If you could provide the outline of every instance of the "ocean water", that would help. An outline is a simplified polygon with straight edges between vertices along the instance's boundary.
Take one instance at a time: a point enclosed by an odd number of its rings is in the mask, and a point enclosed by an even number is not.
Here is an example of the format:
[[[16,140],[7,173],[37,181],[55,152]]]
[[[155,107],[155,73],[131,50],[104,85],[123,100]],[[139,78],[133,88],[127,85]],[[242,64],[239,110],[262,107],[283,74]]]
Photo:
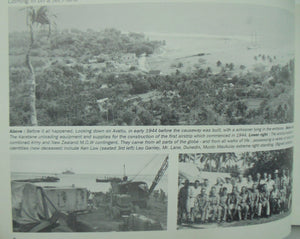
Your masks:
[[[152,40],[165,40],[166,44],[160,53],[147,57],[149,68],[159,70],[163,73],[168,73],[175,70],[170,68],[170,64],[178,62],[183,62],[184,70],[188,70],[187,66],[192,68],[196,65],[201,65],[201,67],[210,67],[214,70],[218,70],[215,63],[220,60],[225,66],[225,63],[232,63],[236,66],[245,65],[249,71],[258,64],[262,64],[268,67],[277,64],[286,64],[289,60],[294,58],[294,46],[291,44],[282,44],[282,42],[274,40],[273,38],[255,34],[226,36],[222,35],[188,34],[164,34],[151,32],[145,34]],[[260,55],[271,56],[272,62],[267,61],[269,60],[262,61],[262,59],[255,60],[254,57]],[[200,53],[204,53],[204,56],[200,56],[190,57]]]
[[[31,173],[11,172],[11,180],[30,179],[49,176],[52,176],[60,178],[60,181],[56,182],[46,183],[35,183],[36,185],[43,186],[66,187],[71,187],[71,186],[87,188],[89,190],[93,192],[107,192],[110,188],[110,183],[97,183],[95,178],[114,177],[122,177],[122,175],[100,174],[69,174],[71,175],[64,174],[60,174],[38,173]],[[134,179],[134,181],[143,181],[147,183],[149,188],[150,188],[152,182],[156,175],[139,175],[135,177],[134,175],[127,175],[129,180]],[[168,179],[167,175],[164,175],[161,180],[158,184],[155,189],[163,189],[167,194],[168,190]]]

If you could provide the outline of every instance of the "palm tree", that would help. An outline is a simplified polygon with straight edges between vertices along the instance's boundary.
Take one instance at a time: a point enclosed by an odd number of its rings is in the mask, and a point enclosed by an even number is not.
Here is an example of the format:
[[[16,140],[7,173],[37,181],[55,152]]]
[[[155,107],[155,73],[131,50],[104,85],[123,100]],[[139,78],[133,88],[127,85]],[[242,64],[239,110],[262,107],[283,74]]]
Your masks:
[[[26,8],[26,10],[27,24],[29,28],[30,38],[30,42],[27,53],[26,54],[26,65],[29,71],[30,75],[28,80],[29,82],[29,97],[30,117],[30,121],[32,126],[36,126],[38,125],[36,109],[36,84],[35,73],[31,63],[31,51],[35,42],[35,37],[34,30],[39,27],[42,26],[48,26],[48,37],[50,36],[51,30],[51,26],[50,15],[47,7],[46,6],[42,6],[37,8],[31,7]]]

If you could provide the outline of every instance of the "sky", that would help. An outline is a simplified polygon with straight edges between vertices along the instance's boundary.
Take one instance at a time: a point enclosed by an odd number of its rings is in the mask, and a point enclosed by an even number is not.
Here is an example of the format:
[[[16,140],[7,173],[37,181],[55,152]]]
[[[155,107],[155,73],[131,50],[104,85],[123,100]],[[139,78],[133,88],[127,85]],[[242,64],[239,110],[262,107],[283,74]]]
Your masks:
[[[142,170],[142,174],[156,174],[167,155],[165,154],[153,154],[146,154],[100,154],[96,155],[86,154],[44,154],[17,154],[11,155],[11,172],[17,172],[50,173],[60,173],[68,169],[78,173],[105,174],[123,174],[123,165],[125,164],[127,175],[134,175]]]
[[[160,3],[138,3],[116,4],[82,5],[78,5],[49,7],[49,10],[56,15],[55,21],[58,29],[74,28],[83,30],[88,29],[100,30],[113,27],[123,31],[144,32],[196,34],[231,35],[250,35],[254,32],[267,35],[271,37],[275,37],[279,35],[288,36],[294,32],[293,15],[286,10],[281,9],[255,5],[239,4],[201,3],[171,3],[162,2]],[[15,7],[9,9],[9,31],[17,31],[26,29],[25,16],[25,11]]]

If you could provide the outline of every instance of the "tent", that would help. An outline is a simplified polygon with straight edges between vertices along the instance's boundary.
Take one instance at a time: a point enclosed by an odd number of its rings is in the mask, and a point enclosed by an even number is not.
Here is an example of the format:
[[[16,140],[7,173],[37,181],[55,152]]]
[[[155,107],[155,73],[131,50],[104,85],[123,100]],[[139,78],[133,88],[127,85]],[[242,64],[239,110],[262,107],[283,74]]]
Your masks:
[[[14,231],[20,231],[24,232],[28,231],[32,232],[45,231],[51,230],[58,226],[63,228],[64,231],[70,231],[69,226],[74,229],[76,223],[73,223],[74,225],[68,225],[72,218],[76,221],[76,217],[75,212],[86,210],[88,206],[87,199],[87,189],[71,187],[67,188],[45,188],[29,183],[11,181],[11,188],[12,214],[14,226]]]
[[[54,207],[48,206],[46,200],[42,188],[30,183],[15,182],[13,180],[11,183],[12,207],[12,212],[13,220],[18,223],[21,224],[37,223],[44,219],[49,219],[55,211]]]

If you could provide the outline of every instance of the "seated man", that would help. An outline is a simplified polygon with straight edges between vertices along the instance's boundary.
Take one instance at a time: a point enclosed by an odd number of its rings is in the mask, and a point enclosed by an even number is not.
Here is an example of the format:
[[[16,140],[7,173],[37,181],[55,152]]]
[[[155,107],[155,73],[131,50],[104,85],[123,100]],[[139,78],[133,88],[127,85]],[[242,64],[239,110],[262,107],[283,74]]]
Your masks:
[[[281,213],[288,210],[289,198],[287,193],[287,189],[284,185],[283,187],[280,191],[279,189],[280,205],[279,213]]]
[[[249,190],[249,196],[248,200],[250,209],[250,216],[251,220],[256,216],[258,215],[258,211],[260,199],[260,194],[258,188],[258,184],[256,183],[254,183],[250,192]]]
[[[246,186],[243,186],[241,190],[240,197],[239,205],[241,209],[241,213],[243,217],[244,220],[247,220],[248,213],[249,209],[248,202],[248,194]],[[239,215],[239,219],[243,219],[240,217]]]
[[[274,183],[273,188],[270,194],[270,210],[271,214],[278,214],[280,212],[281,204],[281,197],[280,192],[275,184]]]
[[[231,192],[228,196],[227,207],[228,205],[228,218],[229,220],[233,220],[238,216],[239,221],[241,218],[241,209],[239,205],[240,197],[238,193],[237,188],[236,186],[233,186],[232,193]]]
[[[259,217],[262,216],[262,211],[264,211],[264,215],[269,218],[270,212],[269,194],[268,187],[265,183],[264,185],[261,192],[260,193],[260,199],[258,211],[258,215]]]
[[[207,215],[209,218],[209,215],[212,222],[216,221],[219,209],[219,194],[218,196],[216,188],[214,185],[211,189],[211,190],[208,202],[209,202],[208,205]]]
[[[208,197],[206,193],[206,188],[201,188],[201,193],[196,197],[195,204],[193,212],[193,217],[196,222],[199,218],[201,222],[205,222],[207,219],[207,213],[208,201]]]
[[[225,186],[221,192],[219,204],[218,217],[218,222],[220,221],[225,222],[227,217],[227,206],[228,194],[227,189]],[[221,218],[222,216],[222,220]]]

